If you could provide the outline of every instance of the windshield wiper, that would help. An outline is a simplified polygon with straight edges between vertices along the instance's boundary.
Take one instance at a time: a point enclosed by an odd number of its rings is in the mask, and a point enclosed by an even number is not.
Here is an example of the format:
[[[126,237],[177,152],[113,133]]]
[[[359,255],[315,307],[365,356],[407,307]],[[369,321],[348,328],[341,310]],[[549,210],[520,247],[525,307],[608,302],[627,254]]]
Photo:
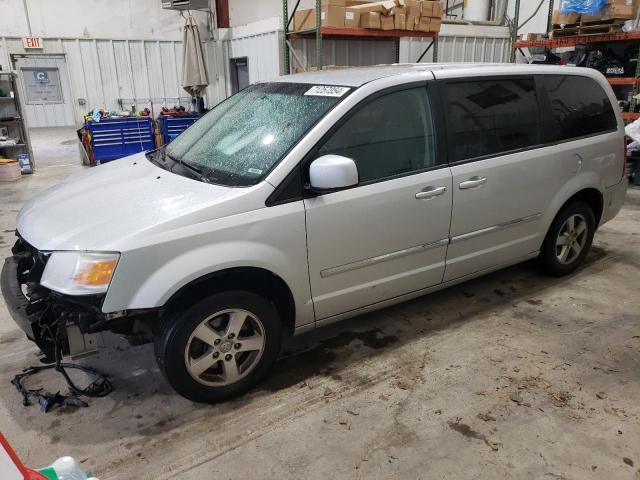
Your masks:
[[[205,181],[205,177],[203,175],[201,170],[189,162],[182,159],[178,159],[166,153],[166,148],[163,152],[163,158],[166,158],[173,162],[173,166],[167,169],[173,173],[175,173],[176,166],[180,166],[182,169],[182,171],[187,174],[182,176],[188,176],[192,178],[196,179],[200,181]]]
[[[183,159],[181,159],[177,161],[182,165],[199,174],[202,175],[202,170],[191,163]]]
[[[165,164],[158,158],[160,156],[161,159],[164,160],[162,156],[158,154],[160,154],[161,153],[159,149],[151,151],[150,151],[146,153],[146,156],[149,161],[154,164],[161,168],[166,170],[167,169]]]

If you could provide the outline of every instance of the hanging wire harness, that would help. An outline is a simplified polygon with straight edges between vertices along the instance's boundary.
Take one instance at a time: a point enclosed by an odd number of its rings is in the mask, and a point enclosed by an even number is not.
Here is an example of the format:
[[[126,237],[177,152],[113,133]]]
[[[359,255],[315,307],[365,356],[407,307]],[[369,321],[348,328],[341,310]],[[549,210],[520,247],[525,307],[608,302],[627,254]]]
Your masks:
[[[46,413],[58,406],[88,407],[88,403],[79,397],[99,398],[107,396],[114,390],[108,376],[93,368],[76,364],[61,362],[62,350],[60,344],[61,338],[60,317],[55,322],[43,324],[40,320],[39,325],[43,332],[43,336],[52,343],[55,357],[54,363],[49,365],[33,366],[24,369],[22,373],[16,375],[11,381],[21,395],[24,407],[31,405],[31,398],[35,398],[40,406],[41,412]],[[41,388],[27,388],[24,384],[26,379],[43,371],[53,369],[61,374],[65,380],[70,392],[66,394],[48,392]],[[94,379],[86,387],[80,388],[71,379],[66,369],[75,369],[85,373]],[[45,309],[41,318],[47,313]]]
[[[3,296],[11,314],[30,339],[36,343],[44,355],[43,362],[49,365],[31,366],[14,376],[12,383],[21,395],[24,405],[30,405],[32,399],[36,399],[44,413],[59,405],[85,407],[89,405],[79,397],[103,397],[111,393],[113,387],[107,376],[93,368],[70,363],[62,363],[62,355],[70,352],[67,326],[74,325],[83,333],[92,333],[104,329],[106,320],[100,311],[100,297],[80,299],[58,294],[42,286],[40,282],[48,257],[31,246],[18,235],[18,239],[12,250],[13,255],[5,260],[0,280]],[[64,378],[69,390],[66,394],[48,392],[41,388],[30,388],[25,385],[30,377],[46,370],[52,369],[60,373]],[[84,388],[79,387],[71,378],[67,370],[71,369],[83,372],[90,377],[90,383]]]

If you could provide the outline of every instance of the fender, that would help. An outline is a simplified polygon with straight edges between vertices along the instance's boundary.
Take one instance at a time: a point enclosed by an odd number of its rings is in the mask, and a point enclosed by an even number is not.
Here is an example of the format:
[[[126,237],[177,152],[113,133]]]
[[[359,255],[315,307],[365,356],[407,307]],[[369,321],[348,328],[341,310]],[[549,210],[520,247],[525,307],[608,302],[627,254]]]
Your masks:
[[[160,242],[151,247],[144,247],[122,252],[102,308],[104,313],[126,310],[160,308],[179,290],[193,281],[220,271],[240,267],[254,267],[269,271],[282,279],[288,286],[293,297],[297,314],[296,325],[313,322],[314,318],[308,274],[304,209],[300,201],[243,214],[197,226],[189,235],[177,235],[171,231],[164,242]]]
[[[554,197],[550,203],[540,222],[542,226],[542,234],[540,242],[540,248],[547,232],[558,213],[569,199],[581,191],[589,189],[596,189],[604,199],[605,188],[603,183],[596,172],[588,171],[579,174],[571,178],[564,186]],[[596,221],[601,220],[597,218]]]

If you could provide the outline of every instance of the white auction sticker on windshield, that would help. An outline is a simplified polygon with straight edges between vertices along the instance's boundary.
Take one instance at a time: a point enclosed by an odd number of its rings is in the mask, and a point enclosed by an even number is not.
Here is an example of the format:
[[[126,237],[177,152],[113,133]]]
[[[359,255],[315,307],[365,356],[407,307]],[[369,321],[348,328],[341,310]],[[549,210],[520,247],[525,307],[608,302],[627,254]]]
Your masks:
[[[331,86],[313,86],[303,95],[308,96],[313,96],[336,97],[342,97],[351,89],[347,87]]]

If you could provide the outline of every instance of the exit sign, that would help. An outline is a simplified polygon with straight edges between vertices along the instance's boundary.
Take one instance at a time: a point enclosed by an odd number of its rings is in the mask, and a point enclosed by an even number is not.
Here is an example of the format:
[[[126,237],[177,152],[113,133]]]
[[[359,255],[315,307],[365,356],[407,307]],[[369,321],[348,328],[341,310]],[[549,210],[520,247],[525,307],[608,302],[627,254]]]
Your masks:
[[[23,47],[26,49],[41,49],[43,48],[42,39],[43,38],[37,37],[24,37],[23,40]]]

